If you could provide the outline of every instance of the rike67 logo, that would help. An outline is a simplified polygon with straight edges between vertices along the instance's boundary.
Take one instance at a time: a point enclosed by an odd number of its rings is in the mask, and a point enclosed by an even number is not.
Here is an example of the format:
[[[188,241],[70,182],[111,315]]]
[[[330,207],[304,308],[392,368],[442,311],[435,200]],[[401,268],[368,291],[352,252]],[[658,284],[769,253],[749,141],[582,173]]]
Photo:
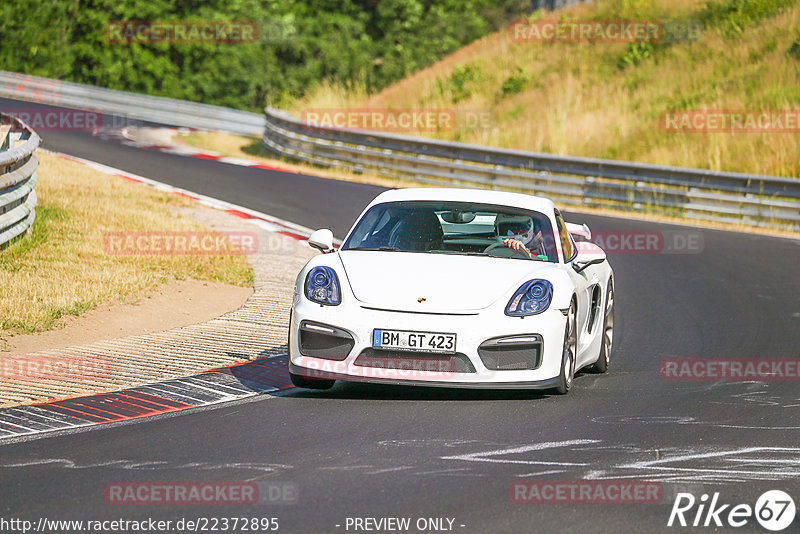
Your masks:
[[[703,494],[698,500],[692,493],[677,493],[668,521],[667,526],[696,527],[720,527],[729,526],[735,528],[739,528],[749,524],[753,524],[753,520],[769,531],[783,531],[791,525],[795,517],[796,511],[795,503],[789,494],[780,490],[770,490],[759,496],[753,508],[748,504],[724,504],[720,502],[720,492],[715,492],[709,502],[709,494]]]

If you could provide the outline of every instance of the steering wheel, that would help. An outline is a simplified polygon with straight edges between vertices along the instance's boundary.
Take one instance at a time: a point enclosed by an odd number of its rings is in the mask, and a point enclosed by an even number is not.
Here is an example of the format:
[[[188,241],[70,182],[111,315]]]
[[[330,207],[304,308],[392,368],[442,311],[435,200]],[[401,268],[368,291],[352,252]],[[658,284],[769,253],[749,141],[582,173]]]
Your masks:
[[[487,247],[482,253],[487,254],[490,252],[499,248],[503,248],[515,253],[521,254],[529,257],[530,255],[524,250],[517,250],[513,249],[507,245],[504,241],[499,241],[492,244]]]

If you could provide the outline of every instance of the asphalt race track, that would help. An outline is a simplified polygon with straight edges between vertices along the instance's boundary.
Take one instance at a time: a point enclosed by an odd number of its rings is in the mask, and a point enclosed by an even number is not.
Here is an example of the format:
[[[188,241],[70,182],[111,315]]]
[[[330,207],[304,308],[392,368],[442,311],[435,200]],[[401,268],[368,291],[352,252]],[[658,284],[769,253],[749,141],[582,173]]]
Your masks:
[[[800,391],[796,380],[756,382],[666,381],[659,367],[665,358],[800,358],[800,243],[792,240],[571,213],[567,220],[588,223],[594,232],[674,232],[701,236],[702,250],[683,254],[609,254],[616,278],[617,320],[612,366],[607,375],[579,374],[569,396],[557,397],[525,392],[484,392],[342,384],[325,393],[294,389],[238,402],[0,445],[0,518],[168,520],[233,517],[278,517],[280,533],[355,532],[352,518],[411,517],[412,532],[437,530],[415,528],[419,518],[446,518],[439,529],[467,533],[728,531],[734,527],[666,527],[677,492],[719,494],[719,503],[754,505],[764,490],[786,490],[800,506]],[[44,147],[106,164],[311,227],[330,227],[340,239],[379,187],[223,164],[125,146],[83,133],[43,132]],[[156,481],[250,481],[297,490],[296,503],[228,506],[131,506],[108,504],[103,494],[107,484]],[[570,481],[585,479],[660,480],[665,495],[661,504],[536,504],[511,502],[509,486],[519,480]],[[766,532],[753,517],[739,532]],[[800,532],[800,517],[785,532]],[[696,506],[685,517],[694,521]]]
[[[145,151],[113,141],[103,141],[86,132],[65,132],[44,131],[38,132],[43,139],[45,148],[109,165],[156,180],[267,213],[273,216],[296,222],[302,219],[308,227],[330,227],[338,238],[342,238],[365,205],[385,188],[358,183],[338,182],[322,178],[255,168],[235,168],[228,164],[172,155],[155,151]],[[0,110],[4,111],[16,108],[31,110],[52,107],[0,98]],[[124,124],[126,119],[105,116],[109,123]]]

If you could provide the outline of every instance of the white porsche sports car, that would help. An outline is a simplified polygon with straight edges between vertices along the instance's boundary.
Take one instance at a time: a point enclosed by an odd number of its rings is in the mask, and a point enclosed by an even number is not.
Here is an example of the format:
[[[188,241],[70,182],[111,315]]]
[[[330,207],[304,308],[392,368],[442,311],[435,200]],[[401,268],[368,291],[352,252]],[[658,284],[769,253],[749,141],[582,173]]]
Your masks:
[[[310,260],[296,278],[289,330],[289,369],[292,382],[299,387],[327,390],[336,380],[451,387],[547,389],[562,395],[570,390],[576,370],[586,367],[604,373],[609,366],[614,330],[614,275],[603,251],[589,242],[589,228],[567,223],[549,199],[516,193],[462,189],[422,188],[385,191],[371,202],[336,251],[330,229],[318,230],[308,238],[309,244],[324,253]]]

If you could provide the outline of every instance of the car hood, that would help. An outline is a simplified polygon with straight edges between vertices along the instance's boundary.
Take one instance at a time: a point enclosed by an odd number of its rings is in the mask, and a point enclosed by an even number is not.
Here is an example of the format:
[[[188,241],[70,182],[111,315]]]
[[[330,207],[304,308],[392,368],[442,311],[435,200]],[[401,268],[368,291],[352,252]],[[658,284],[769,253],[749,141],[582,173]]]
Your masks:
[[[341,251],[339,255],[345,271],[347,280],[357,300],[365,305],[382,309],[435,313],[471,312],[486,308],[516,289],[524,282],[532,278],[548,278],[548,273],[557,268],[551,263],[501,258],[439,254],[372,251]]]

